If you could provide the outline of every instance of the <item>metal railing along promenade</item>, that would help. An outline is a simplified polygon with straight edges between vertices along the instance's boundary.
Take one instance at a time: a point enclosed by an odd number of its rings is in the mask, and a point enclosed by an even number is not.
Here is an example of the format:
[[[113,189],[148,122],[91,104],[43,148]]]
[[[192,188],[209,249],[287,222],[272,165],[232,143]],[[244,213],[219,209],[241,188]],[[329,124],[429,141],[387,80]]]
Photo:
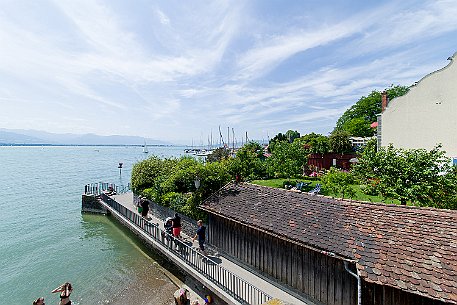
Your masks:
[[[167,233],[156,224],[149,222],[138,214],[127,208],[105,194],[101,192],[100,196],[103,201],[127,220],[145,233],[168,250],[178,256],[189,266],[203,275],[236,300],[242,304],[262,304],[272,299],[272,297],[223,267],[209,257],[203,255],[193,247]]]
[[[85,194],[92,194],[96,196],[100,195],[104,192],[114,192],[117,194],[121,194],[130,191],[130,182],[126,185],[119,185],[121,186],[112,183],[98,182],[99,183],[94,183],[86,184],[85,187]]]

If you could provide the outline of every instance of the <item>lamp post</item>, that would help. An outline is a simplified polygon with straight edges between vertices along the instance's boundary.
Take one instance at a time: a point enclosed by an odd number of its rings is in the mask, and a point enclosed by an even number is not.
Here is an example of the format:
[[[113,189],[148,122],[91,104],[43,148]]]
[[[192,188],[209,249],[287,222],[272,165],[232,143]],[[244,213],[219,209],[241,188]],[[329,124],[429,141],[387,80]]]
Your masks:
[[[123,164],[122,162],[119,162],[118,169],[119,167],[119,173],[121,176],[121,172]]]

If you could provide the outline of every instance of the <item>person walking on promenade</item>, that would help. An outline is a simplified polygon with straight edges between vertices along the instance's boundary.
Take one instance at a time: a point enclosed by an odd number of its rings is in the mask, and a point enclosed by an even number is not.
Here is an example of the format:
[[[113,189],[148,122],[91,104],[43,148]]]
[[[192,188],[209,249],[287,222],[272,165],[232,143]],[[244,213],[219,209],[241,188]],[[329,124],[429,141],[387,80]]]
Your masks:
[[[196,234],[193,238],[192,241],[196,241],[194,240],[198,238],[199,246],[200,251],[201,251],[204,256],[207,256],[204,245],[205,244],[205,240],[206,228],[207,227],[203,226],[203,222],[202,220],[198,220],[197,222],[198,228]]]
[[[175,213],[174,217],[172,220],[173,236],[177,238],[181,238],[181,234],[180,236],[182,226],[181,223],[181,219],[178,214],[179,213]]]
[[[60,292],[60,301],[59,305],[71,305],[70,295],[71,295],[73,289],[71,283],[67,282],[58,287],[51,292],[54,293]]]
[[[149,209],[149,203],[146,199],[142,199],[141,204],[142,208],[142,212],[141,213],[142,217],[147,218],[148,213]]]
[[[45,302],[43,297],[41,297],[37,299],[33,302],[33,305],[45,305]]]

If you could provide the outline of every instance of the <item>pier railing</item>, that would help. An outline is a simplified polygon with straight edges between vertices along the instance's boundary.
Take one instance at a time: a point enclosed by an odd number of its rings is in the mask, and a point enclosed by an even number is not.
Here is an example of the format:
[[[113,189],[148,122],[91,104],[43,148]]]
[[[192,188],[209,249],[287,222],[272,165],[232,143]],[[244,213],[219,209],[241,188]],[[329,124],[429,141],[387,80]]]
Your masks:
[[[99,183],[94,183],[86,184],[85,187],[85,195],[92,194],[96,196],[97,196],[105,192],[120,194],[130,191],[130,182],[126,185],[117,185],[112,183],[98,182]]]
[[[138,214],[132,211],[111,198],[106,193],[101,193],[100,196],[103,201],[120,214],[127,220],[163,246],[169,251],[180,257],[185,263],[204,276],[236,300],[242,304],[262,304],[273,298],[258,288],[221,266],[216,261],[209,257],[202,254],[189,244],[176,238],[160,228],[155,224],[149,222]]]

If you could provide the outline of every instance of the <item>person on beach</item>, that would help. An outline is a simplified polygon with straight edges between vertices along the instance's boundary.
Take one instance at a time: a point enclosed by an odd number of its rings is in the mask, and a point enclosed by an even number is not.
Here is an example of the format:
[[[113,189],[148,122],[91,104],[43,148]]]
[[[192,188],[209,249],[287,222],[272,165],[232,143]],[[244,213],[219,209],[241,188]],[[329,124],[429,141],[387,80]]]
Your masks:
[[[71,283],[67,282],[58,287],[51,292],[54,293],[60,292],[60,301],[59,305],[71,305],[70,295],[71,295],[73,289]]]
[[[173,236],[177,238],[181,238],[181,234],[180,236],[181,231],[181,227],[182,227],[181,223],[181,219],[177,213],[175,213],[173,220],[172,218]]]
[[[39,298],[34,301],[33,300],[33,305],[45,305],[45,302],[43,297],[41,297]]]
[[[147,218],[148,213],[149,209],[149,202],[147,200],[143,199],[142,198],[141,204],[142,208],[142,212],[141,213],[142,217]]]
[[[206,226],[203,226],[203,221],[199,219],[197,223],[198,227],[196,234],[193,238],[192,241],[196,241],[194,240],[198,238],[199,246],[200,251],[201,251],[204,256],[207,256],[204,245],[205,241]]]

